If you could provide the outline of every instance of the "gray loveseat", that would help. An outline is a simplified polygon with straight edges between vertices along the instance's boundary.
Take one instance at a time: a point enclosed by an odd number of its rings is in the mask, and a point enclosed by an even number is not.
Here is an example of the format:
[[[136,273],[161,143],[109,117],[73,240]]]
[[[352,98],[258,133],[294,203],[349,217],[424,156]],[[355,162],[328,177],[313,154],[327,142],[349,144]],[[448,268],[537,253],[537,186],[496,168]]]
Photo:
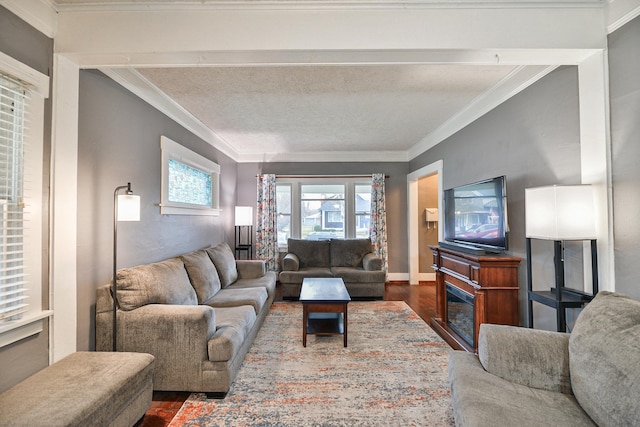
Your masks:
[[[342,278],[349,293],[352,298],[382,298],[384,294],[384,288],[386,280],[386,274],[382,269],[382,260],[372,253],[372,245],[370,239],[338,239],[318,240],[288,239],[288,252],[282,260],[282,270],[279,275],[283,298],[299,298],[303,278]]]
[[[455,351],[450,353],[449,374],[454,414],[457,426],[593,426],[631,426],[640,423],[640,302],[617,293],[601,292],[582,311],[571,334],[505,326],[483,324],[480,329],[478,355]]]
[[[155,263],[122,269],[117,272],[118,297],[117,324],[117,341],[118,351],[150,353],[155,357],[154,390],[205,392],[222,396],[228,391],[244,358],[263,322],[275,297],[276,274],[267,271],[264,261],[252,260],[235,260],[232,251],[225,242],[216,246]],[[112,351],[112,300],[111,284],[98,288],[96,307],[96,350],[101,351]]]

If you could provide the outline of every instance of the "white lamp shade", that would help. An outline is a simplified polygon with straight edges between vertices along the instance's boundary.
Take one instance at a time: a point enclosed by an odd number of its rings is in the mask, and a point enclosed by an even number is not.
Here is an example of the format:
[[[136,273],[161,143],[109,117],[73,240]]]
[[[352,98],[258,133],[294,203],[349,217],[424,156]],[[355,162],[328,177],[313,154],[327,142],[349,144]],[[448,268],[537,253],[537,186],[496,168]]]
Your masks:
[[[118,204],[117,221],[140,221],[140,196],[134,195],[118,195]]]
[[[235,226],[248,226],[253,225],[253,208],[249,206],[235,206]]]
[[[596,239],[595,220],[595,207],[593,190],[591,185],[570,185],[568,186],[550,186],[526,189],[525,190],[526,237],[553,240],[573,240]]]

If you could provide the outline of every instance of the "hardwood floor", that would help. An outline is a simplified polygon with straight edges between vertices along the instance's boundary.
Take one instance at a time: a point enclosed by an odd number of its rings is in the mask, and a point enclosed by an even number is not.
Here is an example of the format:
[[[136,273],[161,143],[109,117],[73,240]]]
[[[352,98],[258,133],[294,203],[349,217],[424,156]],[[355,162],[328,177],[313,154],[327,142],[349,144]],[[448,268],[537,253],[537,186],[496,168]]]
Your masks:
[[[435,316],[435,282],[421,282],[420,285],[411,286],[404,282],[392,282],[386,284],[385,291],[384,300],[393,301],[404,301],[427,323],[429,318]],[[137,427],[163,427],[168,425],[190,394],[189,392],[154,392],[152,405],[146,413],[145,417],[136,424]],[[278,288],[276,295],[276,300],[283,300]]]

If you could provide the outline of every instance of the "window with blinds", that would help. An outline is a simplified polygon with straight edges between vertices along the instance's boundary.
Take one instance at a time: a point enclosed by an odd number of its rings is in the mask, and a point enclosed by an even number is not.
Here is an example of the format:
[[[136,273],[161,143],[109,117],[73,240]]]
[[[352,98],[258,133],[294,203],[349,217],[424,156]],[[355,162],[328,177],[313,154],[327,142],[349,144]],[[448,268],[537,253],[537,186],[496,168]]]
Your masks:
[[[27,297],[25,290],[24,247],[24,165],[25,106],[27,101],[27,87],[21,82],[0,73],[0,323],[20,319],[23,313],[28,310]]]

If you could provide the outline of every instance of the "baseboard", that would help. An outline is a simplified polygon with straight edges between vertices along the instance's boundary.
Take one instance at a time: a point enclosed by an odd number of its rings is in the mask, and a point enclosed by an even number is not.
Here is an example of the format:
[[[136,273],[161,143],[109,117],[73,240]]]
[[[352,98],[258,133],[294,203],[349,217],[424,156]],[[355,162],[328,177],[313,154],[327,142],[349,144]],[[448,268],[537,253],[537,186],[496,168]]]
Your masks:
[[[392,282],[396,281],[401,282],[409,282],[409,273],[387,273],[387,281]],[[419,273],[419,281],[436,281],[435,273]]]

